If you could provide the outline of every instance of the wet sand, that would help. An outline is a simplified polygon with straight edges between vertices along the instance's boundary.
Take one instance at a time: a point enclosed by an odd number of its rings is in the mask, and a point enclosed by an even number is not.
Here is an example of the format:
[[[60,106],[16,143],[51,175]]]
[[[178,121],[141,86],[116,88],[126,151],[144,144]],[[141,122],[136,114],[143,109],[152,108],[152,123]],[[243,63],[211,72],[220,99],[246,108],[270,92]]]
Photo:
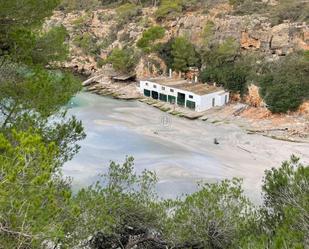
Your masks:
[[[260,188],[265,169],[280,166],[281,162],[288,159],[293,154],[300,156],[303,162],[309,164],[309,144],[303,143],[295,143],[277,140],[254,134],[250,135],[236,125],[232,124],[219,123],[215,124],[205,121],[198,120],[192,121],[170,115],[147,105],[136,101],[121,101],[81,92],[73,102],[74,108],[70,109],[70,113],[75,115],[82,120],[86,130],[87,138],[81,142],[82,149],[78,155],[64,167],[64,175],[74,177],[74,186],[77,188],[94,182],[99,174],[105,171],[111,159],[121,163],[127,154],[135,157],[135,163],[137,171],[141,171],[145,168],[156,171],[159,178],[158,189],[159,195],[165,198],[174,197],[183,193],[190,193],[196,190],[196,182],[202,180],[208,182],[213,182],[227,178],[239,177],[244,179],[244,189],[253,201],[258,202],[260,198]],[[214,144],[215,137],[220,144]]]

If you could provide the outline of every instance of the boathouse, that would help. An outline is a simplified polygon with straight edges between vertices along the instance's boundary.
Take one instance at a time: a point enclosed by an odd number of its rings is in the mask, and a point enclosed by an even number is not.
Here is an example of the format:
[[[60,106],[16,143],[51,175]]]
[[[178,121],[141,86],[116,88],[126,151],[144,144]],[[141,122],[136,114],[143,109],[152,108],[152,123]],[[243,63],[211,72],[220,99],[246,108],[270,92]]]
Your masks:
[[[164,77],[154,78],[150,79],[140,80],[139,87],[140,92],[146,97],[150,97],[154,99],[159,100],[180,106],[189,108],[198,112],[201,112],[212,108],[218,106],[223,106],[229,102],[229,93],[222,88],[211,85],[198,83],[191,83],[185,80],[179,79],[175,79]]]

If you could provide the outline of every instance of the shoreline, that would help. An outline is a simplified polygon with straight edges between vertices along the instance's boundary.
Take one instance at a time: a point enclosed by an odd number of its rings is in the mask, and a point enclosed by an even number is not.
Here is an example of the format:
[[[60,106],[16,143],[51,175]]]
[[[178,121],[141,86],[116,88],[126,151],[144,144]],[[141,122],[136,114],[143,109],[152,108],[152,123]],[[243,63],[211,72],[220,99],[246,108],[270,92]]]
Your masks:
[[[167,142],[176,146],[180,146],[193,153],[198,153],[202,155],[206,155],[214,159],[221,168],[216,173],[213,179],[227,179],[226,174],[231,178],[236,177],[245,179],[243,185],[246,193],[253,195],[260,193],[261,181],[264,175],[264,170],[274,167],[279,167],[283,161],[288,160],[292,154],[299,156],[304,163],[309,164],[309,143],[297,143],[286,141],[277,140],[257,134],[248,134],[245,130],[234,123],[213,123],[209,121],[195,120],[189,120],[175,116],[169,115],[159,110],[147,105],[142,104],[143,112],[133,112],[130,118],[124,118],[115,113],[112,117],[137,133],[155,140],[161,143]],[[164,117],[165,114],[170,118],[171,127],[163,127],[157,117]],[[205,177],[195,172],[190,179],[200,180]],[[170,176],[167,173],[168,169],[164,169],[157,175],[165,178]],[[156,111],[156,115],[147,118],[147,122],[143,122],[148,110],[152,113]],[[127,108],[118,108],[116,113],[120,113]],[[218,139],[219,145],[214,144],[214,138]],[[98,122],[99,125],[106,125],[106,124]],[[176,177],[172,173],[170,177]],[[193,172],[186,171],[188,174]],[[254,199],[260,199],[255,196]],[[208,180],[212,178],[208,176]],[[204,165],[207,167],[211,165]]]
[[[200,113],[184,108],[172,105],[167,103],[142,96],[136,89],[136,82],[122,83],[112,83],[108,77],[97,76],[87,81],[84,85],[86,91],[103,96],[109,96],[116,99],[123,100],[136,100],[158,109],[164,113],[166,113],[183,118],[194,120],[198,119],[204,121],[208,121],[214,123],[234,123],[244,130],[249,134],[257,134],[277,140],[298,143],[309,143],[309,113],[306,115],[293,114],[295,115],[278,115],[266,116],[259,118],[260,112],[267,112],[265,108],[261,108],[251,107],[246,104],[240,103],[231,103],[223,107],[216,107]],[[298,127],[294,127],[297,122]],[[280,124],[280,119],[282,120]]]

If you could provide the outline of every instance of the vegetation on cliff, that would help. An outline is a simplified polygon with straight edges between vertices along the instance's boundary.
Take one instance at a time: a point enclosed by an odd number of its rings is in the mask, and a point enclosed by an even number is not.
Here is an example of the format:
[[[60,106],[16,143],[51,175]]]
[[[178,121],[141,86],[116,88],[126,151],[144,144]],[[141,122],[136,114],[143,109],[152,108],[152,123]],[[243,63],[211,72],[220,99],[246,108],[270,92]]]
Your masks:
[[[306,53],[300,52],[299,53],[291,54],[276,62],[270,63],[266,63],[263,71],[261,74],[260,81],[261,93],[270,110],[277,113],[297,110],[304,100],[308,100],[309,96],[309,61],[306,57]]]
[[[167,68],[171,68],[176,71],[186,73],[191,66],[198,67],[201,73],[200,78],[205,83],[217,83],[236,95],[245,96],[248,90],[247,86],[253,83],[259,86],[261,90],[261,95],[269,110],[275,113],[294,111],[305,101],[309,98],[306,88],[308,75],[305,62],[301,62],[302,53],[290,48],[302,39],[304,43],[302,47],[307,48],[306,32],[301,31],[296,37],[293,44],[289,42],[290,34],[299,32],[298,27],[301,22],[308,22],[309,5],[307,1],[280,0],[276,1],[246,0],[171,0],[167,1],[145,0],[120,0],[116,1],[106,0],[91,0],[87,1],[75,0],[62,0],[59,9],[67,12],[79,10],[82,16],[76,19],[75,32],[72,39],[74,46],[81,48],[84,54],[93,58],[99,68],[107,63],[111,63],[115,69],[124,72],[133,71],[141,63],[145,63],[144,68],[157,69],[153,71],[163,72],[163,68],[156,68],[163,60]],[[221,28],[216,22],[224,23],[231,19],[237,25],[243,23],[242,30],[235,35],[232,30],[225,32],[232,35],[219,35]],[[109,31],[101,37],[95,27],[98,19],[107,24],[112,23]],[[295,69],[296,78],[293,82],[282,77],[282,82],[278,83],[280,76],[283,72],[277,64],[283,65],[291,75]],[[272,34],[264,34],[265,30],[277,24],[280,31],[276,39],[272,38]],[[299,69],[289,67],[289,60],[283,57],[292,52]],[[248,29],[253,25],[259,26],[258,34],[263,34],[263,39],[256,38],[256,34],[249,34]],[[190,27],[186,27],[186,21],[197,26],[193,38],[190,34]],[[239,45],[247,38],[246,51]],[[201,17],[208,17],[198,19],[188,18],[195,14]],[[96,21],[93,28],[89,28],[92,19]],[[103,12],[91,12],[98,9],[111,11]],[[201,20],[203,23],[201,27],[195,23]],[[289,43],[283,49],[280,43]],[[195,34],[197,30],[201,31],[199,35]],[[294,26],[292,22],[300,22]],[[159,55],[160,59],[153,59]],[[184,17],[184,21],[178,23]],[[274,50],[269,49],[274,46]]]
[[[142,37],[142,38],[137,41],[137,47],[138,47],[144,51],[145,53],[149,53],[155,51],[156,47],[155,46],[155,42],[158,40],[163,38],[165,34],[165,29],[162,27],[158,26],[155,26],[151,27],[147,30],[143,32]]]

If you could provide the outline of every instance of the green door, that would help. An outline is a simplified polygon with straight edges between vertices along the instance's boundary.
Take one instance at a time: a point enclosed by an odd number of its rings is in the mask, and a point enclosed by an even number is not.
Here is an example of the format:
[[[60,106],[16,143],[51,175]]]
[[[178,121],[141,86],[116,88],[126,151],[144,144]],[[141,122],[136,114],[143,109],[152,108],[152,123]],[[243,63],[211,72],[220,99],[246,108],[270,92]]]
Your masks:
[[[157,100],[158,98],[159,100],[159,93],[155,91],[152,91],[151,94],[152,98]]]
[[[172,104],[175,104],[176,102],[176,97],[169,95],[168,96],[168,102]]]
[[[185,94],[181,93],[178,93],[177,100],[177,104],[180,106],[184,106],[185,104]]]
[[[186,107],[190,109],[195,110],[196,105],[195,102],[188,100],[186,102]]]
[[[162,101],[167,102],[167,95],[163,94],[160,94],[159,99]]]
[[[144,94],[146,97],[150,97],[150,93],[151,94],[149,90],[145,89],[144,90]]]

